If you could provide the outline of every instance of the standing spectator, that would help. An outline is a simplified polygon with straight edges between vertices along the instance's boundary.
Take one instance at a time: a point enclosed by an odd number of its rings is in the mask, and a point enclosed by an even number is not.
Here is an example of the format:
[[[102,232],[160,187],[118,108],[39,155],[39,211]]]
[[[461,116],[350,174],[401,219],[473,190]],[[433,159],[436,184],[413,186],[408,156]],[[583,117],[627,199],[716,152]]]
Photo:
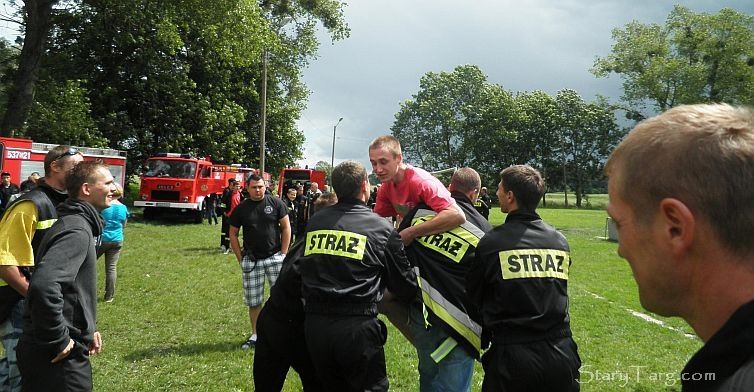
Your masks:
[[[28,278],[35,261],[34,256],[45,234],[57,218],[56,206],[67,198],[66,187],[66,174],[77,164],[84,159],[76,148],[65,146],[57,146],[48,152],[44,161],[45,176],[36,188],[24,194],[10,205],[0,221],[0,282],[0,338],[5,351],[0,361],[0,389],[15,392],[20,391],[22,382],[16,361],[16,346],[22,331],[22,318],[24,303],[28,288]]]
[[[385,391],[389,388],[383,346],[387,338],[387,328],[377,317],[377,305],[386,286],[402,300],[409,301],[417,295],[416,277],[408,264],[398,232],[386,221],[373,214],[365,204],[370,192],[366,169],[357,161],[346,161],[335,167],[332,176],[338,203],[317,213],[316,218],[307,226],[305,246],[299,265],[302,282],[301,286],[305,304],[305,337],[316,371],[327,391]]]
[[[474,206],[477,211],[486,219],[489,220],[489,215],[491,203],[491,200],[487,192],[487,187],[482,187],[478,196],[476,199]]]
[[[210,193],[205,199],[204,205],[206,210],[205,211],[206,218],[210,226],[214,218],[214,224],[216,225],[218,224],[217,207],[218,201],[218,197],[216,193]]]
[[[280,198],[265,194],[265,182],[260,176],[252,175],[249,179],[247,188],[250,197],[238,206],[229,217],[230,231],[230,245],[241,267],[246,305],[249,307],[249,316],[251,324],[251,336],[240,348],[249,349],[256,344],[257,319],[262,307],[265,282],[265,275],[270,282],[270,286],[274,285],[280,271],[284,257],[288,250],[291,238],[291,230],[287,207]],[[243,228],[243,250],[240,245],[238,236],[240,228]]]
[[[303,233],[308,222],[308,220],[305,214],[308,208],[307,203],[306,197],[304,191],[304,186],[300,183],[296,183],[296,200],[299,205],[299,212],[297,222],[298,225],[297,230],[298,233]]]
[[[4,211],[7,207],[10,201],[12,195],[19,193],[20,191],[19,187],[11,182],[11,174],[8,172],[3,172],[0,175],[0,212]]]
[[[483,332],[482,349],[493,343],[482,359],[485,374],[482,387],[482,391],[579,391],[579,369],[581,364],[576,345],[571,336],[567,286],[571,262],[569,246],[564,236],[542,220],[535,211],[544,191],[544,183],[538,171],[526,165],[515,165],[502,170],[497,192],[502,212],[508,213],[504,224],[493,229],[482,238],[477,247],[476,256],[466,281],[467,292],[471,302],[481,312]]]
[[[416,270],[423,291],[410,308],[412,333],[419,358],[420,391],[470,391],[475,359],[479,358],[481,347],[481,318],[469,306],[465,288],[466,276],[475,257],[475,249],[481,238],[493,227],[473,207],[481,182],[478,173],[470,168],[460,168],[453,174],[449,189],[458,206],[464,211],[466,223],[447,232],[418,238],[406,248],[407,257]],[[405,216],[401,226],[420,225],[437,215],[425,205],[421,204]]]
[[[618,254],[627,260],[637,284],[640,303],[646,309],[666,317],[679,316],[688,323],[705,344],[688,361],[680,376],[683,391],[754,391],[754,240],[754,110],[721,104],[679,106],[638,124],[612,153],[606,165],[609,199],[608,213],[616,222],[619,235]]]
[[[291,228],[291,243],[295,242],[295,239],[298,232],[298,219],[300,211],[300,206],[296,200],[296,189],[292,187],[285,190],[284,201],[286,206],[288,210],[288,214]]]
[[[318,198],[322,195],[322,191],[319,190],[319,185],[315,182],[311,182],[309,191],[306,194],[306,210],[305,214],[308,224],[308,221],[314,213],[314,206]]]
[[[92,371],[89,356],[99,353],[102,347],[102,339],[96,328],[96,259],[97,238],[102,232],[102,224],[99,213],[110,205],[115,188],[113,178],[106,165],[91,161],[79,163],[68,175],[66,181],[69,198],[58,206],[59,219],[54,223],[40,243],[38,250],[39,261],[29,284],[27,304],[24,314],[24,328],[17,349],[20,370],[24,381],[23,390],[31,392],[64,391],[92,391]]]
[[[35,188],[40,177],[39,173],[37,172],[32,172],[28,179],[24,181],[20,184],[20,191],[23,192],[27,192]]]
[[[101,215],[104,223],[104,227],[101,239],[101,244],[98,250],[98,257],[105,254],[105,270],[106,274],[104,302],[112,302],[114,298],[117,278],[117,266],[124,239],[123,231],[126,225],[129,214],[126,206],[122,204],[119,200],[123,195],[123,189],[117,182],[112,197],[112,202],[110,206],[102,211]]]
[[[230,222],[229,218],[235,210],[240,204],[243,199],[240,189],[240,183],[236,181],[232,184],[227,206],[227,210],[224,214],[226,218],[226,223],[228,226],[228,232],[230,236]],[[231,247],[229,246],[224,250],[224,254],[229,254],[231,251]],[[231,238],[228,237],[228,245],[230,245]]]
[[[230,216],[229,212],[231,203],[231,197],[236,187],[237,180],[233,179],[228,179],[228,186],[223,191],[220,201],[220,206],[222,210],[221,223],[221,251],[226,254],[229,252],[230,246],[228,217]]]

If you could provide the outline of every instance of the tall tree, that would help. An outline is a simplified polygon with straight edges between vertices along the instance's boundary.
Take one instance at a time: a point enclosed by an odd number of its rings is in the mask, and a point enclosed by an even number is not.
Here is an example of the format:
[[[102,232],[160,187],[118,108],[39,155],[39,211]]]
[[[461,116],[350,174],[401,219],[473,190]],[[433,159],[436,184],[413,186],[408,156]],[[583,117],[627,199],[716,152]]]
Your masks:
[[[24,6],[24,28],[25,34],[13,85],[8,94],[7,106],[0,124],[0,136],[11,136],[23,127],[34,99],[34,93],[39,71],[50,29],[53,7],[60,0],[23,0]]]
[[[348,28],[343,19],[341,2],[332,0],[287,1],[220,0],[209,3],[197,0],[176,2],[165,0],[83,0],[80,5],[56,16],[51,42],[43,69],[41,83],[62,84],[69,79],[80,80],[88,92],[92,116],[99,130],[109,138],[109,146],[128,150],[133,164],[158,151],[180,151],[212,156],[221,162],[258,163],[262,74],[262,53],[268,52],[270,61],[267,84],[267,170],[273,172],[294,161],[302,155],[303,135],[294,125],[305,105],[309,93],[301,79],[301,71],[317,50],[316,26],[319,21],[328,28],[334,40],[347,36]]]
[[[518,113],[512,95],[500,86],[487,82],[487,77],[476,65],[457,66],[452,72],[429,72],[421,78],[418,92],[409,100],[402,102],[391,130],[395,136],[401,139],[405,157],[410,161],[430,171],[470,165],[483,172],[485,181],[490,181],[501,162],[500,159],[514,159],[509,153],[514,152],[511,141],[515,140],[515,131],[518,121]]]
[[[575,90],[565,89],[558,92],[555,98],[557,104],[560,129],[559,133],[562,153],[563,184],[570,185],[576,196],[576,207],[581,208],[583,197],[591,191],[593,179],[602,178],[601,169],[609,153],[623,136],[616,122],[613,108],[603,98],[587,104]]]
[[[682,6],[675,6],[664,25],[631,22],[621,29],[614,29],[612,35],[614,43],[610,54],[595,61],[592,71],[597,77],[605,77],[614,73],[622,77],[624,93],[622,99],[629,118],[639,120],[647,116],[647,112],[662,111],[677,105],[704,102],[727,102],[737,104],[754,104],[754,17],[726,8],[715,14],[695,13]]]
[[[537,91],[520,93],[516,98],[517,103],[524,115],[524,119],[518,137],[517,147],[523,158],[520,162],[528,163],[540,169],[548,187],[543,198],[543,206],[547,203],[546,193],[553,184],[551,178],[559,178],[557,168],[561,168],[565,151],[563,147],[560,122],[562,118],[559,114],[559,109],[556,100],[545,92],[538,90]]]

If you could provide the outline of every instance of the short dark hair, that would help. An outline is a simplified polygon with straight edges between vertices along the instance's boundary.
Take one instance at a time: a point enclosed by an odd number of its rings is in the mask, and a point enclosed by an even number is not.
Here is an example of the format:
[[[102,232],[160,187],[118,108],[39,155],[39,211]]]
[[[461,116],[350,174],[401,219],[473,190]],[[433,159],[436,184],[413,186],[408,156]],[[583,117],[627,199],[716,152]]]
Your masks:
[[[69,198],[78,199],[80,198],[80,192],[81,188],[84,183],[94,183],[97,179],[97,172],[102,168],[107,169],[107,165],[100,161],[85,161],[78,164],[70,171],[66,175],[66,186]]]
[[[357,161],[349,160],[339,164],[333,169],[331,177],[334,190],[339,199],[354,198],[358,197],[363,183],[367,178],[367,172],[363,165]]]
[[[473,169],[468,167],[458,169],[454,172],[451,179],[451,183],[454,189],[465,194],[473,190],[479,190],[481,186],[481,182],[479,174]]]
[[[77,148],[66,145],[59,145],[48,151],[47,155],[45,157],[44,162],[44,166],[45,176],[51,175],[50,168],[52,163],[59,160],[67,157],[76,155],[81,154]]]
[[[255,174],[250,174],[247,179],[247,184],[251,182],[256,182],[260,180],[264,180],[259,176]]]
[[[519,207],[533,211],[536,210],[538,204],[544,193],[544,182],[539,171],[528,165],[513,165],[501,171],[501,180],[504,190],[513,192]]]
[[[232,178],[230,179],[228,179],[228,185],[231,185],[237,182],[238,181]]]
[[[4,177],[6,176],[10,177],[12,175],[8,172],[2,172],[0,175],[0,177]]]

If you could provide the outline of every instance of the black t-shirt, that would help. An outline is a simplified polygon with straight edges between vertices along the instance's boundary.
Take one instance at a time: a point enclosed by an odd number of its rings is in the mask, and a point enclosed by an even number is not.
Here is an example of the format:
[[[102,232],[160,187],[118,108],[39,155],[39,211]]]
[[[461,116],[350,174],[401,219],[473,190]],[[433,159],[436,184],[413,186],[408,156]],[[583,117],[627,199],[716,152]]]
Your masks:
[[[264,259],[273,255],[281,250],[281,230],[278,222],[289,213],[284,202],[279,198],[266,194],[261,201],[255,201],[248,199],[239,204],[230,216],[229,225],[243,229],[243,248],[256,259]]]

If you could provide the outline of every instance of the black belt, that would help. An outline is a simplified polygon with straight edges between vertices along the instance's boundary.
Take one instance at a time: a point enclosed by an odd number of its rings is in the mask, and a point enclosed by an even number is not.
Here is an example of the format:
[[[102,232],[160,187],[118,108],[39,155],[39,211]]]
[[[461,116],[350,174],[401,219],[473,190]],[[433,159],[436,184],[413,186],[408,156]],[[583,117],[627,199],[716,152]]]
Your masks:
[[[305,305],[305,309],[306,313],[317,314],[342,315],[367,316],[377,316],[378,312],[376,303],[367,303],[329,302],[307,301]]]

